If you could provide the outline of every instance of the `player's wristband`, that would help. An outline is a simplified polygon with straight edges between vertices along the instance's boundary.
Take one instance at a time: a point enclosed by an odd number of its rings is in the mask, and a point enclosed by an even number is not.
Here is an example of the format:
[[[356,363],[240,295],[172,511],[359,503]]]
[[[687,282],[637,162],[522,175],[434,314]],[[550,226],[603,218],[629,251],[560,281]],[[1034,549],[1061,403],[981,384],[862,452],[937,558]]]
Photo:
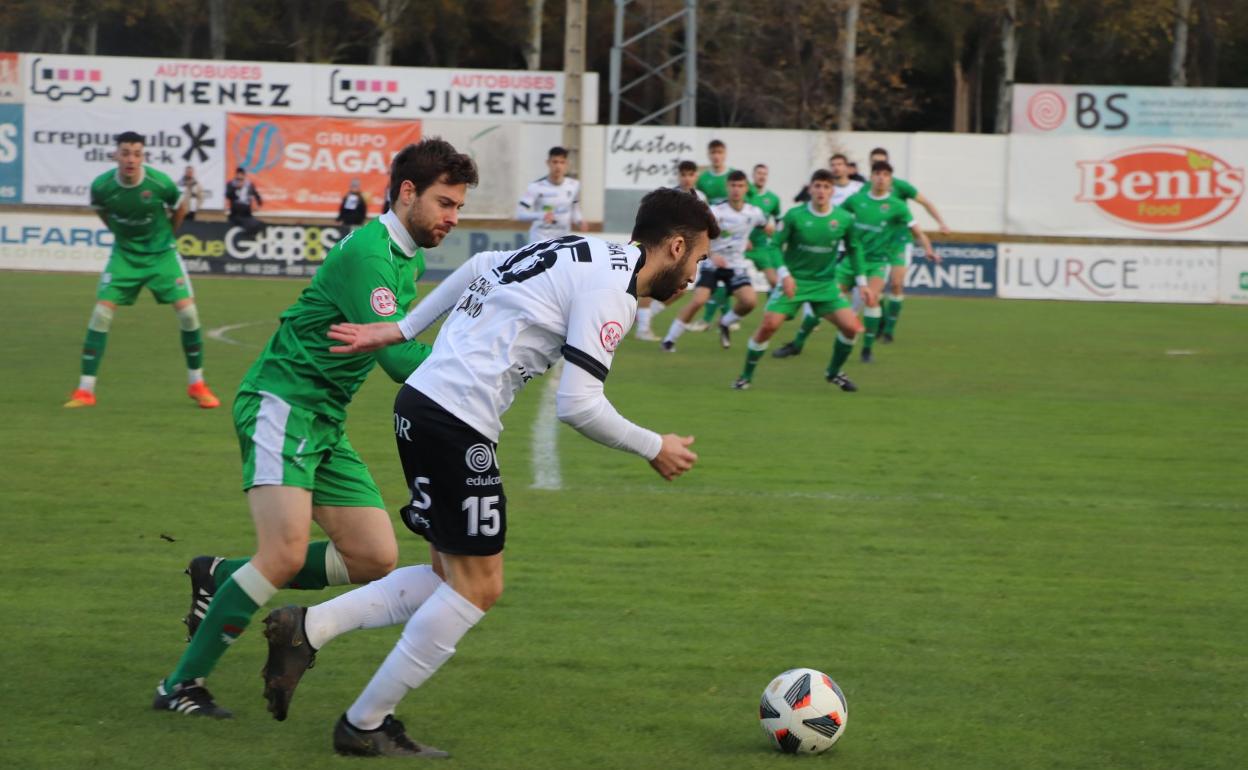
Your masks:
[[[787,266],[781,265],[777,270],[777,277],[780,281],[790,276],[791,274]]]
[[[867,287],[868,283],[866,276],[862,275],[856,275],[855,278],[855,284],[859,287]]]

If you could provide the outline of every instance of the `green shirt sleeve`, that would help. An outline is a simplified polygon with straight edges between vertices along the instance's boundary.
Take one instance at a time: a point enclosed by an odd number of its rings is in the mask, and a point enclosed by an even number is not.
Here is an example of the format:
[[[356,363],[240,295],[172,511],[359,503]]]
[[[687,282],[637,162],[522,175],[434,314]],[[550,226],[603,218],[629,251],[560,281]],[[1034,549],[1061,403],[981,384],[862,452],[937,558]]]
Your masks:
[[[405,308],[398,307],[397,300],[401,290],[398,284],[402,272],[389,261],[395,257],[358,257],[343,265],[346,269],[340,278],[334,300],[335,304],[349,323],[397,322]],[[427,358],[431,350],[429,345],[414,340],[384,348],[373,354],[377,362],[395,382],[402,383]]]
[[[785,265],[785,246],[788,241],[790,236],[795,229],[792,224],[791,210],[781,218],[780,225],[776,230],[772,238],[772,245],[779,255],[780,265]]]
[[[908,200],[916,198],[919,193],[915,187],[905,179],[893,178],[893,188],[897,195],[904,200]]]
[[[181,198],[181,192],[174,181],[166,175],[161,179],[160,188],[160,196],[163,202],[171,209],[177,208]]]

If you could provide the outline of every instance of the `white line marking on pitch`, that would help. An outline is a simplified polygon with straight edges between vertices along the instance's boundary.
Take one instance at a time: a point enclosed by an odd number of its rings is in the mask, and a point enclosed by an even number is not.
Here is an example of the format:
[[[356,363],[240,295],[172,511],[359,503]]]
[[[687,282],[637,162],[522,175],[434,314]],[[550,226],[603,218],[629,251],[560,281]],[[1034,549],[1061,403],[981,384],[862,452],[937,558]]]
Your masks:
[[[1172,349],[1165,351],[1165,354],[1169,356],[1189,356],[1196,355],[1197,351],[1185,349]]]
[[[227,336],[229,332],[239,329],[260,324],[267,321],[253,321],[235,324],[225,325],[209,330],[206,335],[211,339],[228,344],[237,346],[258,348],[260,346],[253,343],[239,341]]]
[[[562,484],[557,443],[559,422],[557,418],[556,403],[556,395],[564,361],[560,360],[545,374],[546,379],[532,431],[531,448],[531,461],[533,473],[532,489],[561,490]]]

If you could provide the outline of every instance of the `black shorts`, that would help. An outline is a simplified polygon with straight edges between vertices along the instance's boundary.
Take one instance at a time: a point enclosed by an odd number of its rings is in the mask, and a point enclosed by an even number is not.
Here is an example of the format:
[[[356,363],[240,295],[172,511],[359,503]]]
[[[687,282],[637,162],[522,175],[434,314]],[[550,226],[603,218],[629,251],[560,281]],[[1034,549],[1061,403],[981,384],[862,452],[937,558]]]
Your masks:
[[[410,386],[404,385],[396,398],[394,412],[397,446],[411,498],[401,511],[401,518],[409,529],[425,538],[440,552],[458,555],[489,556],[503,551],[506,529],[506,500],[496,458],[496,444]]]
[[[719,268],[708,262],[709,266],[700,268],[695,287],[704,287],[713,290],[721,283],[727,287],[729,292],[735,292],[743,287],[753,285],[746,269]]]

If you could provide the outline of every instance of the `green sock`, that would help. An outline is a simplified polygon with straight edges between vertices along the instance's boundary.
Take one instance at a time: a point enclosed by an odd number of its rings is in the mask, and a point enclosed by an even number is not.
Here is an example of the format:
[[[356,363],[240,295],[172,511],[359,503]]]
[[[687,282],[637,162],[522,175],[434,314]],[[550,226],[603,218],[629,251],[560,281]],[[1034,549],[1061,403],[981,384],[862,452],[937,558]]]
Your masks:
[[[218,589],[203,619],[192,640],[183,653],[174,670],[165,681],[167,688],[189,680],[207,676],[229,647],[243,632],[262,603],[258,602],[231,577]],[[268,593],[271,588],[255,568],[249,570],[249,583],[259,579],[261,593]]]
[[[285,587],[298,590],[319,590],[330,585],[325,555],[331,541],[317,541],[309,543],[303,567]],[[226,559],[219,563],[212,573],[218,590],[234,572],[249,561],[248,557],[247,558]]]
[[[798,332],[794,340],[789,344],[797,350],[801,351],[807,339],[820,322],[820,318],[814,314],[805,316],[804,317]]]
[[[865,333],[863,345],[863,350],[872,350],[876,336],[880,329],[883,320],[878,308],[874,308],[876,315],[864,315],[864,319]]]
[[[181,341],[185,356],[187,368],[191,370],[203,369],[203,348],[201,330],[197,328],[192,331],[181,331]]]
[[[107,333],[88,329],[82,350],[81,374],[88,376],[96,376],[107,344]]]
[[[721,285],[716,287],[704,308],[703,319],[707,324],[714,320],[716,312],[726,306],[728,294],[725,288]]]
[[[842,334],[838,332],[834,345],[832,358],[829,366],[827,370],[827,376],[831,377],[834,376],[842,371],[843,366],[850,356],[852,352],[855,340],[851,339],[847,340]]]
[[[902,309],[903,297],[899,296],[889,296],[885,302],[885,312],[884,333],[892,335],[895,329]]]
[[[752,376],[758,363],[763,357],[767,347],[764,342],[761,347],[756,347],[757,343],[756,344],[752,338],[747,344],[747,354],[744,368],[740,378],[747,380],[752,380]]]

